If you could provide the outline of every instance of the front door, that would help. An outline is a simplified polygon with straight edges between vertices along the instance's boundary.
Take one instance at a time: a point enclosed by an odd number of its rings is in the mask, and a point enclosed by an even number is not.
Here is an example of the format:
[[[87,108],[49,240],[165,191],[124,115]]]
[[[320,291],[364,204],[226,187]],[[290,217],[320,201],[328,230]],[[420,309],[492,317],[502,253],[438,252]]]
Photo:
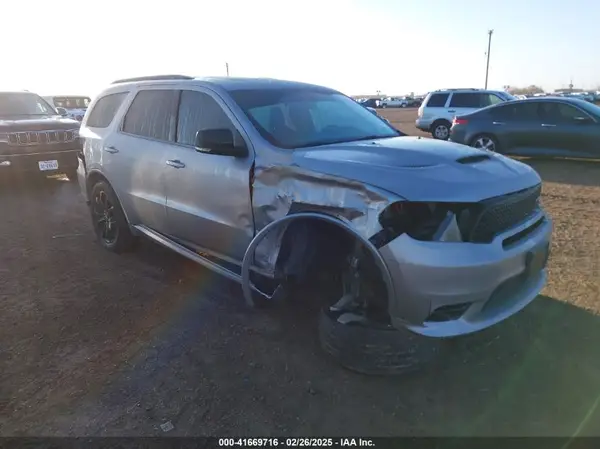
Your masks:
[[[221,99],[198,87],[199,90],[182,90],[180,99],[176,140],[177,145],[170,148],[166,176],[168,233],[174,238],[192,243],[213,252],[240,260],[254,234],[254,225],[250,192],[250,180],[254,154],[246,138],[245,143],[250,149],[248,157],[240,158],[197,152],[194,147],[197,130],[230,128],[236,139],[243,139],[235,119]]]
[[[540,104],[540,114],[543,120],[544,136],[544,142],[546,147],[551,149],[557,155],[579,157],[593,156],[597,158],[598,154],[594,149],[594,137],[598,135],[597,123],[584,111],[572,105],[559,102],[545,102]]]

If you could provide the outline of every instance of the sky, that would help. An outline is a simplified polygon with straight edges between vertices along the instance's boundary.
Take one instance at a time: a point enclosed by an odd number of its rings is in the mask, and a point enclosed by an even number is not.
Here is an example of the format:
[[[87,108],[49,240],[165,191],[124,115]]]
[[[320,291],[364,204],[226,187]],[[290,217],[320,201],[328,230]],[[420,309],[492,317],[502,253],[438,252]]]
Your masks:
[[[458,87],[484,87],[488,29],[493,29],[488,88],[538,84],[547,90],[567,87],[571,79],[576,87],[591,89],[600,86],[600,0],[502,0],[252,0],[145,0],[79,0],[75,2],[44,0],[2,0],[0,89],[26,89],[44,95],[84,94],[94,96],[113,80],[125,77],[176,73],[198,76],[225,76],[227,61],[231,76],[275,78],[302,81],[331,87],[349,95],[382,93],[392,95],[425,93],[435,89]]]

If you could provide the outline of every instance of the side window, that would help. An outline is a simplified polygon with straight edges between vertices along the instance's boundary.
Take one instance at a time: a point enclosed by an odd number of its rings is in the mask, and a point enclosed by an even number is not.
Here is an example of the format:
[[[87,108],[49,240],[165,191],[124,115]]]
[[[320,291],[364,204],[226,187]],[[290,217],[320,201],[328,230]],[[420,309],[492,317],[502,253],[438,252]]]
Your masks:
[[[127,112],[123,124],[123,132],[153,139],[164,141],[174,141],[175,125],[177,103],[179,94],[179,90],[145,90],[139,92],[134,99]]]
[[[527,101],[522,103],[516,104],[514,106],[514,119],[522,121],[540,121],[540,117],[538,113],[538,102]]]
[[[543,103],[539,106],[541,107],[540,112],[545,120],[551,123],[573,123],[576,117],[588,116],[586,114],[575,107],[564,103]]]
[[[449,96],[449,94],[445,94],[437,93],[436,94],[432,94],[427,102],[426,106],[429,107],[444,107]]]
[[[177,143],[194,146],[196,133],[200,130],[211,129],[230,129],[236,137],[237,132],[233,124],[218,103],[209,95],[202,92],[182,90],[179,109],[177,131]]]
[[[485,107],[503,102],[505,101],[497,95],[495,94],[490,93],[488,94],[481,94],[481,107]]]
[[[124,92],[125,93],[117,93],[108,95],[99,99],[95,106],[91,111],[86,123],[87,126],[101,128],[105,128],[109,126],[122,102],[128,93]]]
[[[481,108],[481,94],[477,93],[454,93],[451,99],[449,107],[466,108]]]
[[[504,105],[506,106],[501,106],[489,109],[488,112],[492,119],[502,121],[510,121],[515,119],[516,114],[516,110],[515,105]]]

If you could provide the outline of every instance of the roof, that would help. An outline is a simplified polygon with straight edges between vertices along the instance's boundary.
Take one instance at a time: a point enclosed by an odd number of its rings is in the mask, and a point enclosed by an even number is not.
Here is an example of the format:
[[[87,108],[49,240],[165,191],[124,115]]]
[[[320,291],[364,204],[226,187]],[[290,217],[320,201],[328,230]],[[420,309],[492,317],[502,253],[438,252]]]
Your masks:
[[[5,94],[9,93],[12,94],[16,93],[29,94],[34,94],[38,95],[36,93],[25,90],[2,90],[4,91],[0,91],[0,94]]]
[[[175,81],[180,83],[201,84],[208,84],[216,86],[229,91],[251,89],[261,89],[302,88],[315,88],[319,89],[332,90],[321,86],[301,82],[280,80],[268,78],[252,78],[230,77],[190,77],[182,75],[156,75],[124,79],[115,81],[111,85],[130,84],[137,85],[171,83]]]

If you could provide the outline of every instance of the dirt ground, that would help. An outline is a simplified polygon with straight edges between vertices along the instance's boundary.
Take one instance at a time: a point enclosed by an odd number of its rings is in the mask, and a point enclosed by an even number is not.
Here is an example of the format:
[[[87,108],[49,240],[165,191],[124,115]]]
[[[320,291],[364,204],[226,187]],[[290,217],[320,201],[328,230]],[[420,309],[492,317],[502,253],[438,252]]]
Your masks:
[[[428,369],[400,378],[366,377],[344,370],[320,351],[316,335],[316,317],[297,305],[265,312],[248,310],[237,287],[149,242],[143,243],[137,252],[120,256],[103,251],[94,241],[86,208],[75,184],[57,180],[18,186],[4,183],[0,187],[0,302],[0,435],[163,435],[160,425],[169,421],[174,427],[167,435],[315,435],[600,435],[600,318],[600,163],[564,161],[532,162],[544,179],[543,202],[555,221],[549,283],[541,297],[517,316],[476,337],[458,341],[449,353]],[[385,110],[385,115],[399,128],[414,135],[415,110]]]

